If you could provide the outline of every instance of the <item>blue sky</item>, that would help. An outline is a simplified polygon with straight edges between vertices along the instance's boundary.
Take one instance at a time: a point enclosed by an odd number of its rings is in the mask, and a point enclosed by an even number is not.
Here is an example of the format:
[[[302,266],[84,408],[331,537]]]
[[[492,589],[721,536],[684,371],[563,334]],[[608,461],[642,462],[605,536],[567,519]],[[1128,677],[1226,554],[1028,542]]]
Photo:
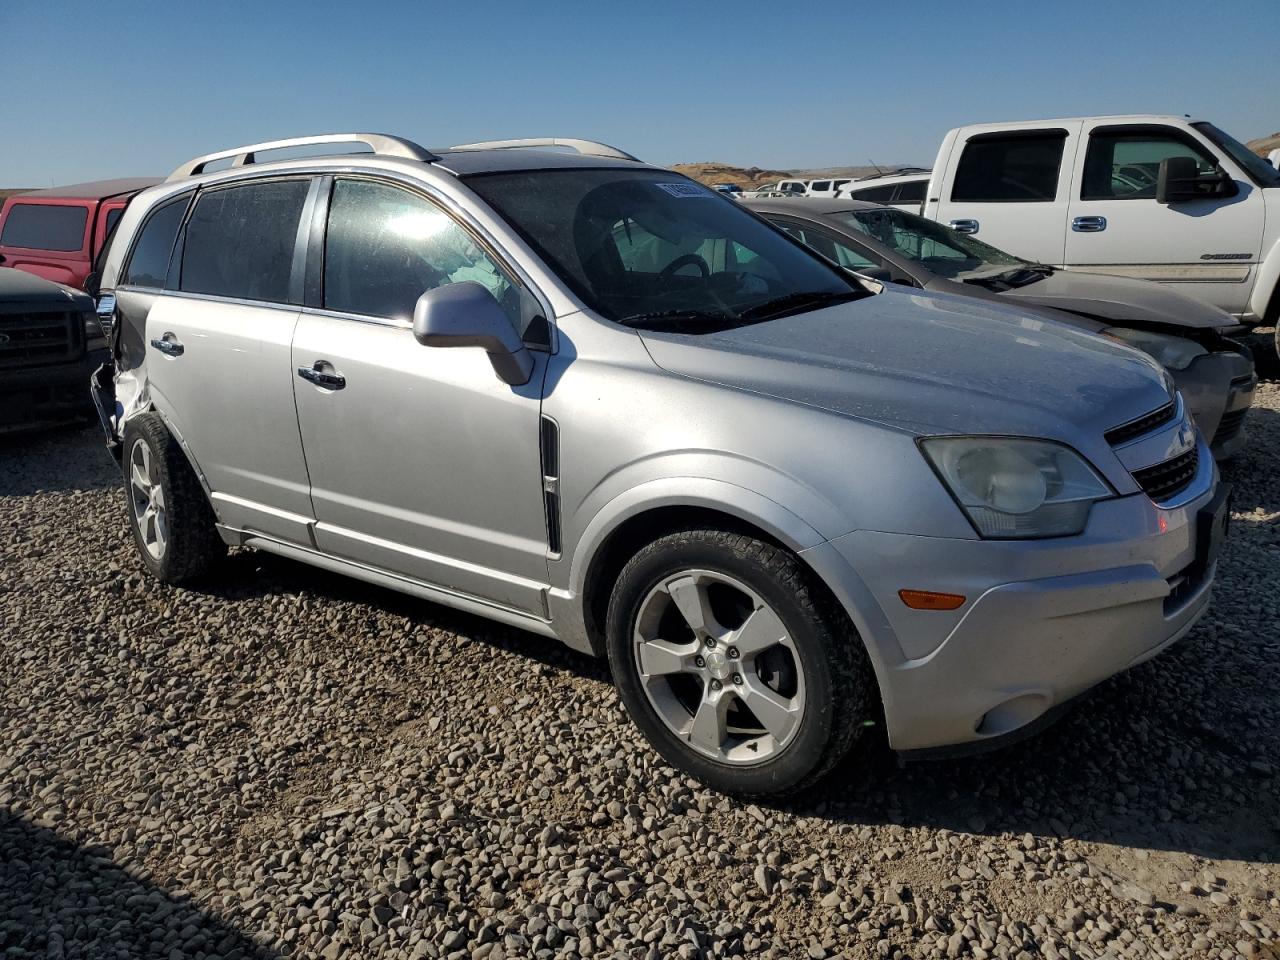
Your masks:
[[[1042,3],[782,3],[762,4],[433,2],[174,0],[0,0],[0,186],[39,186],[112,176],[163,174],[190,156],[247,142],[326,131],[357,130],[398,133],[432,147],[481,138],[551,135],[603,139],[657,163],[715,160],[784,168],[899,161],[930,164],[945,129],[965,122],[1120,112],[1193,113],[1245,140],[1280,130],[1277,47],[1280,36],[1280,2]]]

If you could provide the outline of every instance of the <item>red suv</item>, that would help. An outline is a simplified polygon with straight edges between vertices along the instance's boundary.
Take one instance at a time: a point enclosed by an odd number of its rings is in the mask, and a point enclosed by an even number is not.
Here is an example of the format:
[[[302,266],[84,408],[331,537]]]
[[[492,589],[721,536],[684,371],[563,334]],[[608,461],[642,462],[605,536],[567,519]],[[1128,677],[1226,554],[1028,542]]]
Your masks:
[[[0,266],[16,268],[72,287],[82,288],[95,260],[129,199],[140,190],[159,182],[155,179],[134,178],[98,181],[28,192],[8,197],[0,214]]]

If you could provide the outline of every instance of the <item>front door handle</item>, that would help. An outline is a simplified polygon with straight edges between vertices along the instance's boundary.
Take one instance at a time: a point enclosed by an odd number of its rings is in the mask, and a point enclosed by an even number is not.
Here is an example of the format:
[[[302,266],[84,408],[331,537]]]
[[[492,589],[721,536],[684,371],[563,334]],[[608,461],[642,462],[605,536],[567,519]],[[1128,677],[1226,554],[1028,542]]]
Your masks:
[[[975,219],[956,219],[950,221],[949,226],[958,233],[970,235],[979,233],[979,222]]]
[[[1100,232],[1105,230],[1107,225],[1106,218],[1101,216],[1080,216],[1073,219],[1071,226],[1074,232]]]
[[[323,368],[328,365],[322,361],[318,361],[311,367],[298,367],[297,372],[299,377],[319,387],[329,390],[340,390],[346,387],[345,377],[338,373],[329,371]]]
[[[170,332],[165,332],[162,338],[150,340],[150,345],[155,349],[167,356],[175,357],[180,356],[184,353],[185,349],[184,345],[178,340],[174,334]]]

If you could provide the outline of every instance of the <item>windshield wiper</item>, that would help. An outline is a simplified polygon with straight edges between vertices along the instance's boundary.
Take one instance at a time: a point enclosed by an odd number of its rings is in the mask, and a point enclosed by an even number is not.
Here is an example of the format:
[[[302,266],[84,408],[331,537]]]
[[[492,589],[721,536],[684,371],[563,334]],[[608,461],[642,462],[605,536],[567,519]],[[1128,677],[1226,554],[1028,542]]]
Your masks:
[[[740,318],[723,312],[691,309],[671,309],[636,314],[618,319],[618,323],[629,327],[659,330],[669,329],[679,332],[706,332],[710,330],[726,329],[741,325]]]
[[[783,316],[837,303],[858,299],[867,294],[851,290],[839,293],[827,291],[805,291],[789,293],[760,303],[742,312],[742,318],[746,320],[756,320],[775,319]]]

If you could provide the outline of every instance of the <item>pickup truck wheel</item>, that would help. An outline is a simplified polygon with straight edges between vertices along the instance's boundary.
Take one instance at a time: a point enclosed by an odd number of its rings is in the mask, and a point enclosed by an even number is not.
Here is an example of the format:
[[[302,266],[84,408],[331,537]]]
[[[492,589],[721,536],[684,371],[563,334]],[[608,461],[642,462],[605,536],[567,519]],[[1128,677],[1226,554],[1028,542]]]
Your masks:
[[[203,490],[189,462],[159,416],[149,413],[137,416],[126,424],[123,446],[127,509],[134,540],[143,563],[152,575],[167,583],[184,583],[205,574],[226,552],[226,547],[216,531],[214,515]]]
[[[797,792],[819,781],[849,750],[865,722],[879,714],[876,687],[864,647],[843,612],[794,555],[777,546],[741,534],[711,529],[690,529],[667,535],[646,546],[623,568],[612,595],[607,618],[607,649],[614,680],[633,720],[666,761],[722,792],[750,796],[779,796]]]

